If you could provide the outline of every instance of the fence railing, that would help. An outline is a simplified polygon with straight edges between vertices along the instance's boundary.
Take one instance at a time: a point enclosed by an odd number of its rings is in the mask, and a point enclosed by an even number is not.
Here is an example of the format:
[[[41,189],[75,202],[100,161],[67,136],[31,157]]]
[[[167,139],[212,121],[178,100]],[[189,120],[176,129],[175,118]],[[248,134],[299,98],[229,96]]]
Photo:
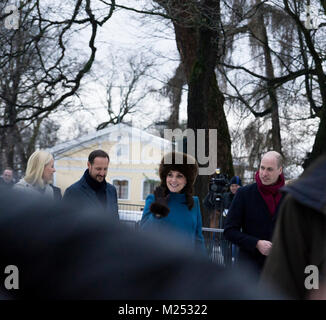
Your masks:
[[[144,206],[142,205],[130,204],[122,203],[118,203],[119,216],[120,220],[123,224],[129,225],[132,227],[137,227],[138,223],[141,219]]]
[[[208,228],[202,227],[202,233],[204,237],[206,249],[208,254],[211,261],[218,264],[222,266],[228,267],[232,266],[235,262],[236,256],[236,251],[232,243],[225,239],[223,235],[223,229]]]

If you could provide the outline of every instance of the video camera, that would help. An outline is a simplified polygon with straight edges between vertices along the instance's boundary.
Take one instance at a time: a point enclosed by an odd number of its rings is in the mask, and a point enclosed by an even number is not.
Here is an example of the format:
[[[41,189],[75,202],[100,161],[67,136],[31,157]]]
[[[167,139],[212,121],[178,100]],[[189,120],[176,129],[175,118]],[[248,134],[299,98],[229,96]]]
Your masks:
[[[229,186],[229,182],[226,176],[220,173],[220,169],[216,169],[215,171],[215,175],[210,179],[209,186],[209,191],[220,194],[221,193],[225,193],[223,192],[227,191],[227,187]]]
[[[214,174],[211,178],[209,182],[209,192],[204,201],[204,205],[209,209],[223,210],[222,205],[222,201],[223,195],[228,189],[229,185],[230,185],[226,175],[224,175],[220,173],[220,169],[216,169]]]

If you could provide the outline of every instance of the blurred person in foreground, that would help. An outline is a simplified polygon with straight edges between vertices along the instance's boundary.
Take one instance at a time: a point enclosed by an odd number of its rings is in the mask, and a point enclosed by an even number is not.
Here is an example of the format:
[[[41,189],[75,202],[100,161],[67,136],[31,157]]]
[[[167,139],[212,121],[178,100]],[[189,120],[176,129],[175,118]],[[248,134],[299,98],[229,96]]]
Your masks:
[[[277,213],[282,197],[279,189],[284,186],[284,177],[282,171],[282,156],[273,150],[263,155],[260,164],[259,169],[256,173],[255,178],[256,182],[243,187],[238,190],[233,200],[227,216],[224,228],[224,235],[226,239],[239,246],[238,265],[240,268],[245,264],[255,272],[257,285],[266,257],[268,255],[272,246],[271,240],[277,216]]]
[[[53,182],[53,175],[55,171],[54,164],[54,160],[52,154],[45,150],[36,150],[29,158],[27,164],[25,175],[20,181],[15,184],[13,188],[21,190],[30,194],[42,195],[50,199],[61,200],[62,197],[60,188],[56,187],[52,184]]]
[[[190,245],[205,252],[204,239],[202,233],[202,220],[199,201],[198,197],[193,196],[194,190],[194,184],[198,174],[198,165],[195,159],[190,155],[178,152],[172,152],[164,155],[159,166],[160,185],[154,191],[154,193],[147,196],[140,225],[143,230],[152,229],[158,232],[165,232],[166,229],[170,229],[185,236]]]
[[[81,203],[53,202],[45,199],[28,195],[24,192],[0,193],[0,270],[4,270],[7,265],[16,266],[19,273],[17,281],[18,289],[8,289],[4,281],[0,281],[0,299],[32,299],[37,300],[60,299],[141,299],[145,300],[162,299],[273,299],[276,295],[265,289],[261,292],[252,289],[248,284],[250,277],[247,273],[237,274],[212,263],[203,257],[179,245],[178,239],[169,234],[158,234],[147,232],[138,232],[120,224],[112,216],[102,214],[101,210],[93,210],[92,215]]]
[[[268,283],[274,286],[290,299],[313,299],[322,298],[326,299],[326,196],[326,156],[322,156],[307,168],[301,177],[282,189],[287,194],[281,207],[273,238],[273,247],[267,259],[262,274],[261,283]]]

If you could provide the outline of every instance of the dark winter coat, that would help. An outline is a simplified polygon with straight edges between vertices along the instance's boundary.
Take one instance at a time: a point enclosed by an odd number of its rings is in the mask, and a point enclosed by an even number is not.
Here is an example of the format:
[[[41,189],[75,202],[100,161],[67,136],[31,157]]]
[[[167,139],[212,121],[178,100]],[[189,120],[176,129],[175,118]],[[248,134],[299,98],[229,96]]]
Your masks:
[[[81,179],[66,189],[62,200],[69,202],[73,201],[74,202],[78,202],[84,205],[95,209],[99,209],[103,210],[103,206],[100,201],[95,192],[88,184],[86,181],[85,175]],[[115,218],[119,219],[117,197],[116,187],[107,182],[106,187],[106,204],[105,211],[107,212]]]
[[[223,195],[223,208],[225,209],[229,209],[234,198],[235,194],[232,193],[232,192],[228,192]]]
[[[324,156],[312,165],[304,174],[301,178],[282,189],[287,195],[280,209],[278,220],[273,239],[273,246],[264,268],[261,281],[264,282],[269,282],[290,298],[297,299],[303,299],[308,297],[307,295],[313,291],[305,288],[305,281],[310,272],[305,273],[305,268],[310,265],[317,266],[319,273],[319,281],[325,280],[326,257],[326,157]]]
[[[277,213],[281,200],[278,205],[275,213],[272,217],[266,204],[258,190],[257,184],[254,183],[238,189],[228,212],[224,227],[224,235],[226,239],[239,246],[239,263],[246,264],[248,265],[259,274],[263,266],[266,257],[260,253],[256,247],[258,240],[266,240],[271,241],[272,236],[277,216]]]
[[[0,179],[0,187],[11,188],[12,188],[14,184],[13,182],[8,183],[7,184],[1,176]]]
[[[53,194],[54,200],[58,201],[62,200],[62,198],[61,189],[51,184],[50,185],[53,189]]]

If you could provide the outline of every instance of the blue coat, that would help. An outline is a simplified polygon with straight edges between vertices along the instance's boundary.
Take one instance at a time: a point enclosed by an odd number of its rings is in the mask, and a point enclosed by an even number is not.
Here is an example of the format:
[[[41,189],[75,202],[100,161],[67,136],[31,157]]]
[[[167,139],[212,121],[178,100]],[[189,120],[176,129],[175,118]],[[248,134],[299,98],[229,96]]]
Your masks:
[[[169,214],[165,217],[157,219],[151,212],[150,209],[151,204],[156,200],[153,194],[147,196],[140,225],[142,229],[155,230],[163,230],[163,228],[167,228],[186,237],[187,241],[194,246],[198,246],[202,249],[204,249],[204,239],[202,233],[202,221],[198,197],[193,197],[194,201],[194,206],[190,211],[186,204],[186,199],[184,194],[175,193],[171,193],[168,202],[168,206],[170,210]]]
[[[267,205],[258,190],[257,184],[255,183],[239,188],[237,191],[229,209],[225,222],[224,229],[224,234],[225,238],[240,247],[239,254],[239,260],[248,264],[260,272],[263,266],[266,257],[260,253],[256,247],[258,240],[266,240],[271,241],[274,229],[278,211],[281,201],[279,202],[274,215],[272,217],[269,211]]]
[[[102,209],[103,211],[103,206],[97,197],[95,191],[90,187],[86,181],[84,175],[81,179],[66,189],[62,200],[69,201],[74,201],[80,205],[89,206],[95,209]],[[116,188],[109,183],[106,183],[106,198],[107,202],[105,210],[107,212],[115,218],[119,219],[118,209],[117,196]]]

